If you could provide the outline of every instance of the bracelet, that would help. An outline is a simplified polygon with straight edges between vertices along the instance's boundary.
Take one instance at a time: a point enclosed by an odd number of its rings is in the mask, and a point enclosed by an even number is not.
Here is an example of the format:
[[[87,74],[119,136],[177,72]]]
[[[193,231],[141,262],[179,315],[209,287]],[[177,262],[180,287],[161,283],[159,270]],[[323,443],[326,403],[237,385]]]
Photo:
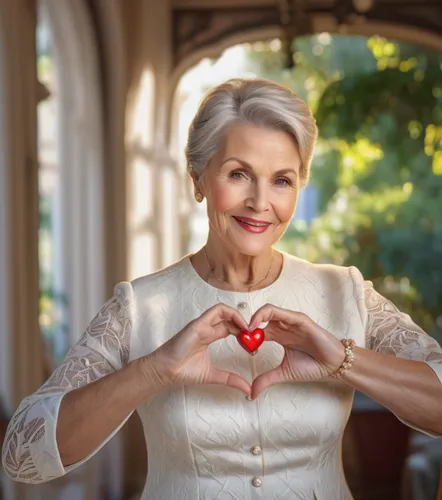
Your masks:
[[[343,362],[336,372],[332,373],[331,376],[336,379],[340,379],[345,372],[349,370],[352,366],[354,360],[354,356],[353,349],[356,345],[356,342],[352,339],[341,339],[341,343],[345,346],[345,358]]]

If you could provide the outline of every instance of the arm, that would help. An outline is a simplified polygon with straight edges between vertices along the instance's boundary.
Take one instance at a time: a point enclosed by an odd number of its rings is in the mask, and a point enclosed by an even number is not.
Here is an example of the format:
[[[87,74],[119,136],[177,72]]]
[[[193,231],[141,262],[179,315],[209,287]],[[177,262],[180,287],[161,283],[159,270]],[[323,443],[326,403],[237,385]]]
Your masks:
[[[442,351],[438,343],[415,324],[407,314],[400,312],[396,306],[373,289],[371,282],[365,282],[363,303],[359,304],[365,309],[366,323],[366,349],[354,347],[355,360],[352,367],[343,377],[346,382],[356,389],[364,393],[395,413],[397,417],[409,426],[435,437],[442,434]],[[353,267],[350,272],[359,272]]]
[[[83,387],[71,391],[64,396],[61,403],[56,426],[56,438],[61,461],[65,469],[71,465],[77,464],[95,453],[113,432],[118,430],[126,420],[129,415],[145,400],[156,394],[157,390],[152,378],[147,378],[148,360],[139,359],[132,362],[123,368]]]
[[[113,298],[106,302],[86,330],[76,345],[71,348],[63,362],[36,392],[23,400],[10,421],[3,447],[2,460],[5,471],[11,479],[28,483],[40,483],[62,476],[88,459],[118,431],[142,399],[149,396],[149,391],[143,388],[142,379],[138,377],[139,363],[128,363],[130,340],[134,318],[134,303],[132,286],[128,283],[122,283],[116,286]]]

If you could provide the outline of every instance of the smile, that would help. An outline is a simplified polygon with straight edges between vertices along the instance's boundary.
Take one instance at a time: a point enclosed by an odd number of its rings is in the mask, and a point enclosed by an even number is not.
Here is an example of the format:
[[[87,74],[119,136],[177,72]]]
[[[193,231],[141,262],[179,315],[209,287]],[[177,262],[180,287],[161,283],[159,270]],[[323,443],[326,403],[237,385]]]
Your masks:
[[[248,231],[256,234],[260,234],[266,231],[270,225],[270,223],[264,224],[266,223],[257,223],[247,222],[239,218],[233,217],[238,224],[239,226]]]

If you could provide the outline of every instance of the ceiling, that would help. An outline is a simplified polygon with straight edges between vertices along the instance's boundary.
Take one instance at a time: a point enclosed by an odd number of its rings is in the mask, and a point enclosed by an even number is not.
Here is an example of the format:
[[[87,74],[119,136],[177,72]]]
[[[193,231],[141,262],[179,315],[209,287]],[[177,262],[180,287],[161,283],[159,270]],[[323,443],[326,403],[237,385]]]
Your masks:
[[[274,37],[282,33],[282,29],[297,35],[326,31],[342,33],[371,35],[380,31],[382,35],[392,38],[406,39],[442,50],[442,0],[171,0],[173,20],[173,49],[174,65],[178,66],[194,55],[221,48],[242,41],[251,41],[262,33],[261,39],[272,33]]]

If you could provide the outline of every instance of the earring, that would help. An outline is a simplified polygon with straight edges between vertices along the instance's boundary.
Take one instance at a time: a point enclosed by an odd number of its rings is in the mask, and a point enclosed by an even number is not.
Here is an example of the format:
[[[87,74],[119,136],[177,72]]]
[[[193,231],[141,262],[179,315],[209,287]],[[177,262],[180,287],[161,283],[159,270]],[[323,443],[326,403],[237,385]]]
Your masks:
[[[196,201],[200,203],[203,201],[204,196],[201,194],[203,193],[197,192],[195,196]]]

